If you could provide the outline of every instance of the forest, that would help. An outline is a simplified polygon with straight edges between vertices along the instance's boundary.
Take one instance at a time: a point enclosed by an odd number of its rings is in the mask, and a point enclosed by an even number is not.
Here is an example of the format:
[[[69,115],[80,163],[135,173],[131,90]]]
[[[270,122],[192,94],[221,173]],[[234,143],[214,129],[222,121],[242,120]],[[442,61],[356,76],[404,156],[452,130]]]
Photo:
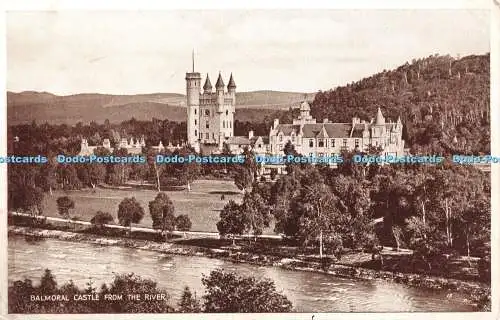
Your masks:
[[[426,58],[416,59],[393,70],[384,70],[379,73],[350,84],[326,91],[317,93],[311,107],[311,114],[318,119],[328,118],[336,122],[349,122],[353,116],[368,120],[374,117],[379,106],[387,117],[394,121],[400,116],[404,125],[403,138],[413,154],[431,153],[445,155],[454,154],[477,154],[490,152],[490,121],[489,117],[490,57],[489,53],[484,55],[474,55],[461,58],[454,58],[448,55],[433,55]]]

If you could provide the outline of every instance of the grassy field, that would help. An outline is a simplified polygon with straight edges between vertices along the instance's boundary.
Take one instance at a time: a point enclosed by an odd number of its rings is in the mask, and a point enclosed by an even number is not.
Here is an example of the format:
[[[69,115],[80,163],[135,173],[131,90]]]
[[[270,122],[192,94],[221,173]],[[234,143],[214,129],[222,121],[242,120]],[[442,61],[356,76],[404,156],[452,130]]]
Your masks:
[[[192,222],[192,231],[196,231],[217,232],[216,224],[219,220],[219,212],[230,199],[240,202],[242,198],[242,194],[236,187],[232,181],[206,180],[201,180],[193,182],[191,191],[165,191],[173,201],[175,208],[175,215],[186,214],[189,216]],[[95,214],[99,210],[111,213],[115,218],[115,224],[117,221],[118,204],[126,197],[134,197],[139,201],[145,212],[144,218],[137,226],[151,227],[152,223],[149,213],[148,207],[148,203],[154,199],[158,192],[151,190],[124,190],[96,189],[94,193],[92,190],[78,191],[55,191],[52,196],[47,193],[44,199],[44,215],[59,217],[56,202],[57,198],[64,195],[71,197],[75,202],[75,209],[71,211],[71,217],[79,217],[79,220],[89,221]],[[225,194],[225,200],[221,200],[221,194]]]

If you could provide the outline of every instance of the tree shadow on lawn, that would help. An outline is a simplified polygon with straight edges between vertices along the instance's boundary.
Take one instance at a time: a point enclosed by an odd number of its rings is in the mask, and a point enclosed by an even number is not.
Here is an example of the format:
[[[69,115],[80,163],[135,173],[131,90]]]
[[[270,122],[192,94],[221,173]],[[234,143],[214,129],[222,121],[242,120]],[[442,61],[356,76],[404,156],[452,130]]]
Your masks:
[[[153,185],[126,185],[124,186],[103,186],[105,187],[100,186],[100,188],[109,190],[124,191],[132,191],[130,190],[139,191],[158,191],[157,187]],[[174,186],[161,186],[161,191],[183,191],[187,189],[186,186],[182,185],[183,186],[178,186],[172,185]]]
[[[208,194],[221,195],[240,195],[241,193],[242,192],[232,191],[212,191],[208,192]]]

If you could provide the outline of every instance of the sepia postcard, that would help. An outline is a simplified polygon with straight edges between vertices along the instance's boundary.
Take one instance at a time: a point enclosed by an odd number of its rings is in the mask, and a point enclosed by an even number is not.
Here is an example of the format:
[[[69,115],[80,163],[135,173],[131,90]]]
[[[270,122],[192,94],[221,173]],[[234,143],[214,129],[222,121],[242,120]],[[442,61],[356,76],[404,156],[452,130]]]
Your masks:
[[[140,319],[161,313],[162,318],[260,318],[326,319],[362,316],[378,318],[407,316],[493,318],[499,315],[495,287],[498,220],[495,216],[500,154],[495,137],[499,120],[498,2],[437,3],[425,7],[369,5],[302,7],[233,7],[229,10],[206,3],[197,7],[60,7],[31,7],[20,2],[5,11],[5,135],[0,160],[4,217],[2,246],[5,270],[2,292],[2,315],[5,319],[90,317],[98,319],[128,315]]]

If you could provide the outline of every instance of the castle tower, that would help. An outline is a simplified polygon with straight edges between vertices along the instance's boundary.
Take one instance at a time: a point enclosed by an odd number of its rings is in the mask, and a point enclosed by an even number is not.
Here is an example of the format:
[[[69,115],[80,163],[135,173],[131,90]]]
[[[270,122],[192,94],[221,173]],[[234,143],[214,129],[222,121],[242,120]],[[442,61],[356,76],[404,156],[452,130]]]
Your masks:
[[[188,72],[185,77],[186,83],[186,91],[187,123],[187,141],[189,145],[194,146],[197,144],[199,137],[199,131],[200,109],[199,111],[200,103],[200,98],[201,76],[199,72],[195,72],[194,65],[194,53],[193,51],[192,62],[192,72]]]
[[[236,85],[231,73],[227,89],[227,91],[220,71],[215,86],[215,92],[212,91],[212,86],[208,73],[203,86],[203,92],[201,92],[201,78],[200,73],[194,71],[194,58],[192,72],[186,73],[186,88],[188,121],[187,130],[188,144],[198,150],[200,149],[200,144],[206,144],[217,145],[227,137],[233,136],[234,128],[234,119],[236,91]]]

